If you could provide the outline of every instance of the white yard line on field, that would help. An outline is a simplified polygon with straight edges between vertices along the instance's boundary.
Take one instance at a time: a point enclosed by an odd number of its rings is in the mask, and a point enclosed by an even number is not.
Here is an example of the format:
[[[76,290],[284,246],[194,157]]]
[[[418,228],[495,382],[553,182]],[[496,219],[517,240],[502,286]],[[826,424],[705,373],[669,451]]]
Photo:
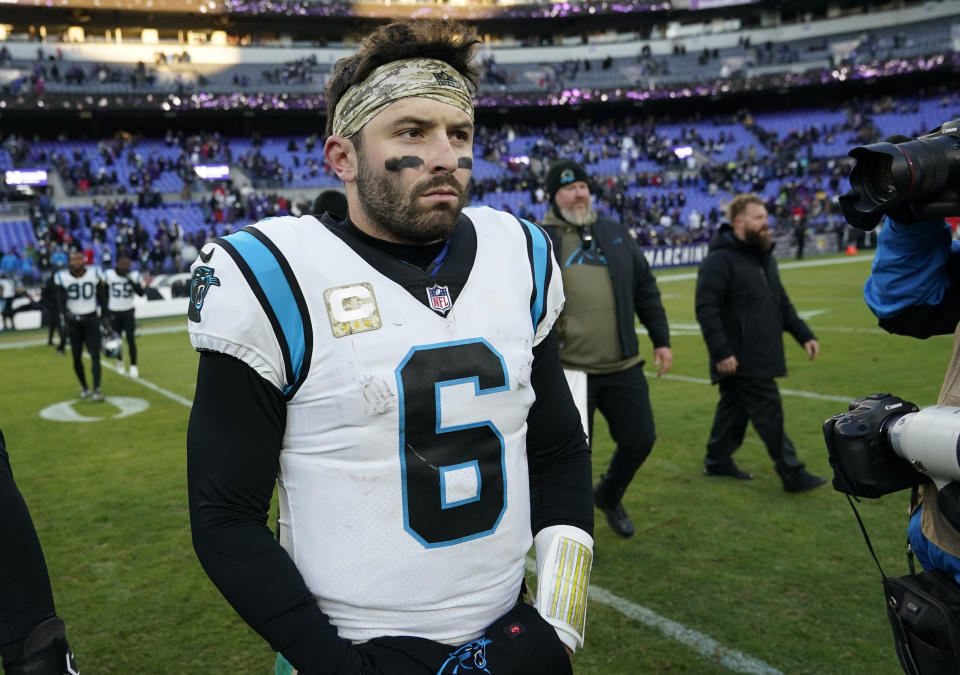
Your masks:
[[[625,599],[601,587],[591,584],[589,588],[589,597],[591,602],[608,606],[626,616],[660,632],[666,637],[694,651],[712,663],[716,663],[734,672],[752,675],[783,675],[781,671],[762,661],[736,650],[726,647],[707,635],[660,615],[654,611]],[[536,574],[536,561],[527,557],[526,568],[530,573]]]
[[[848,403],[856,399],[857,397],[833,395],[823,394],[792,389],[780,388],[780,394],[808,398],[812,399]],[[660,379],[667,380],[673,380],[698,384],[711,385],[710,379],[680,375],[668,374],[660,376]],[[645,371],[645,375],[649,378],[656,378],[656,371]]]
[[[164,396],[171,400],[180,404],[188,408],[192,408],[192,403],[189,399],[185,398],[147,380],[139,377],[136,378],[126,377],[132,382],[136,383]],[[101,358],[101,366],[118,373],[118,367],[112,363],[110,359]],[[89,359],[89,354],[84,351],[84,358]]]
[[[813,392],[781,388],[780,392],[784,395],[795,396],[819,400],[834,401],[848,403],[858,397],[824,394]],[[149,381],[140,378],[130,379],[150,389],[187,407],[191,407],[192,402]],[[707,385],[711,384],[709,379],[667,373],[661,379],[687,382]],[[674,324],[675,331],[670,331],[675,335],[688,335],[699,334],[698,324]],[[144,335],[167,333],[187,330],[183,327],[170,326],[145,329],[137,334]],[[8,343],[0,346],[0,350],[6,349],[30,347],[46,344],[45,339],[20,343]],[[817,328],[818,331],[860,332],[860,329],[835,327],[833,328]],[[100,359],[107,368],[116,371],[115,367],[106,359]],[[645,371],[646,377],[655,377],[655,371]],[[642,329],[638,329],[638,333],[645,334]],[[89,358],[88,354],[84,352],[84,358]],[[876,329],[882,333],[886,332]]]
[[[161,326],[142,328],[136,329],[136,336],[148,335],[165,334],[179,332],[184,332],[187,330],[186,325],[178,325]],[[47,340],[42,338],[36,338],[29,340],[13,341],[4,343],[0,343],[0,350],[11,349],[19,349],[31,347],[47,345]]]
[[[839,258],[831,258],[823,260],[813,260],[778,263],[779,270],[835,265],[862,262],[872,262],[873,258],[873,254]],[[695,272],[671,274],[656,275],[656,280],[658,284],[666,282],[697,279],[697,272]]]
[[[815,333],[838,333],[859,334],[882,335],[892,335],[889,332],[877,327],[868,327],[864,328],[845,326],[815,326],[813,328]],[[701,335],[699,324],[695,322],[670,322],[670,332],[671,336],[680,336]],[[637,335],[648,335],[646,329],[641,326],[637,326],[636,331]],[[932,336],[932,339],[940,336]]]

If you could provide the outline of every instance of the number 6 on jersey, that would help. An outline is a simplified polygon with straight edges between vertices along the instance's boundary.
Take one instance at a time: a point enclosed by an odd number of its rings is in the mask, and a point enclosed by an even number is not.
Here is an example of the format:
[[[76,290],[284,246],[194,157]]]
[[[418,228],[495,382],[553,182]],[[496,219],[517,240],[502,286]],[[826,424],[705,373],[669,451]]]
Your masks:
[[[414,347],[396,370],[400,403],[400,453],[405,529],[427,548],[446,546],[491,534],[495,530],[506,507],[506,482],[503,439],[497,427],[489,420],[442,428],[441,394],[443,387],[473,382],[475,395],[480,396],[508,390],[509,382],[504,359],[483,339],[466,341]]]

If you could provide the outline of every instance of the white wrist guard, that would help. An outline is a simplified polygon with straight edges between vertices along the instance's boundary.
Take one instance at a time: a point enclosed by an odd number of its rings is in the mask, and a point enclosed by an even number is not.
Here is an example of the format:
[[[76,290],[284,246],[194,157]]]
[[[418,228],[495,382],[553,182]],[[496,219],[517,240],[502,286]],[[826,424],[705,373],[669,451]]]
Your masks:
[[[556,629],[561,640],[572,650],[583,645],[589,580],[593,556],[593,538],[581,529],[567,525],[549,526],[538,532],[534,539],[537,561],[537,595],[535,607],[544,619]]]

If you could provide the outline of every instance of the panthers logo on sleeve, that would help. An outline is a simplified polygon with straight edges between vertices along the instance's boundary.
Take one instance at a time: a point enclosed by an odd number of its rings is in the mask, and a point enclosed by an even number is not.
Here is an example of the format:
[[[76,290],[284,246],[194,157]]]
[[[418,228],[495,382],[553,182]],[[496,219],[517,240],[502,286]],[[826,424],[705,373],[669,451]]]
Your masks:
[[[200,311],[205,300],[205,297],[211,286],[220,286],[220,282],[218,278],[214,276],[214,269],[206,266],[198,266],[194,271],[191,279],[190,294],[190,300],[188,312],[188,320],[199,323],[201,319]]]

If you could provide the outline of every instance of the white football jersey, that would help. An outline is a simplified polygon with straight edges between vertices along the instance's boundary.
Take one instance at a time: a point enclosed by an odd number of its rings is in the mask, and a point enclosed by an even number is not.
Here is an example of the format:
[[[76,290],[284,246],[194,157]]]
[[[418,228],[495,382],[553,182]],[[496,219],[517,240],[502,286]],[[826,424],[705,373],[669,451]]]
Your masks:
[[[103,273],[99,266],[87,265],[84,272],[80,277],[76,277],[71,274],[68,268],[64,268],[56,272],[56,284],[66,290],[66,310],[77,316],[91,314],[97,310],[97,288],[104,280]]]
[[[105,271],[105,278],[108,288],[108,311],[126,311],[134,308],[135,292],[132,284],[142,285],[142,279],[139,271],[131,270],[126,277],[122,276],[114,269],[110,268]]]
[[[282,392],[287,400],[287,419],[279,474],[280,540],[341,636],[358,642],[382,635],[411,635],[456,645],[475,638],[516,602],[524,572],[524,558],[532,543],[525,421],[535,397],[530,381],[534,346],[547,336],[563,304],[562,286],[547,236],[537,227],[491,208],[466,208],[434,274],[391,257],[378,264],[311,216],[269,219],[205,246],[193,268],[189,329],[194,348],[229,354],[247,363]],[[454,286],[449,268],[466,260],[463,276]]]

